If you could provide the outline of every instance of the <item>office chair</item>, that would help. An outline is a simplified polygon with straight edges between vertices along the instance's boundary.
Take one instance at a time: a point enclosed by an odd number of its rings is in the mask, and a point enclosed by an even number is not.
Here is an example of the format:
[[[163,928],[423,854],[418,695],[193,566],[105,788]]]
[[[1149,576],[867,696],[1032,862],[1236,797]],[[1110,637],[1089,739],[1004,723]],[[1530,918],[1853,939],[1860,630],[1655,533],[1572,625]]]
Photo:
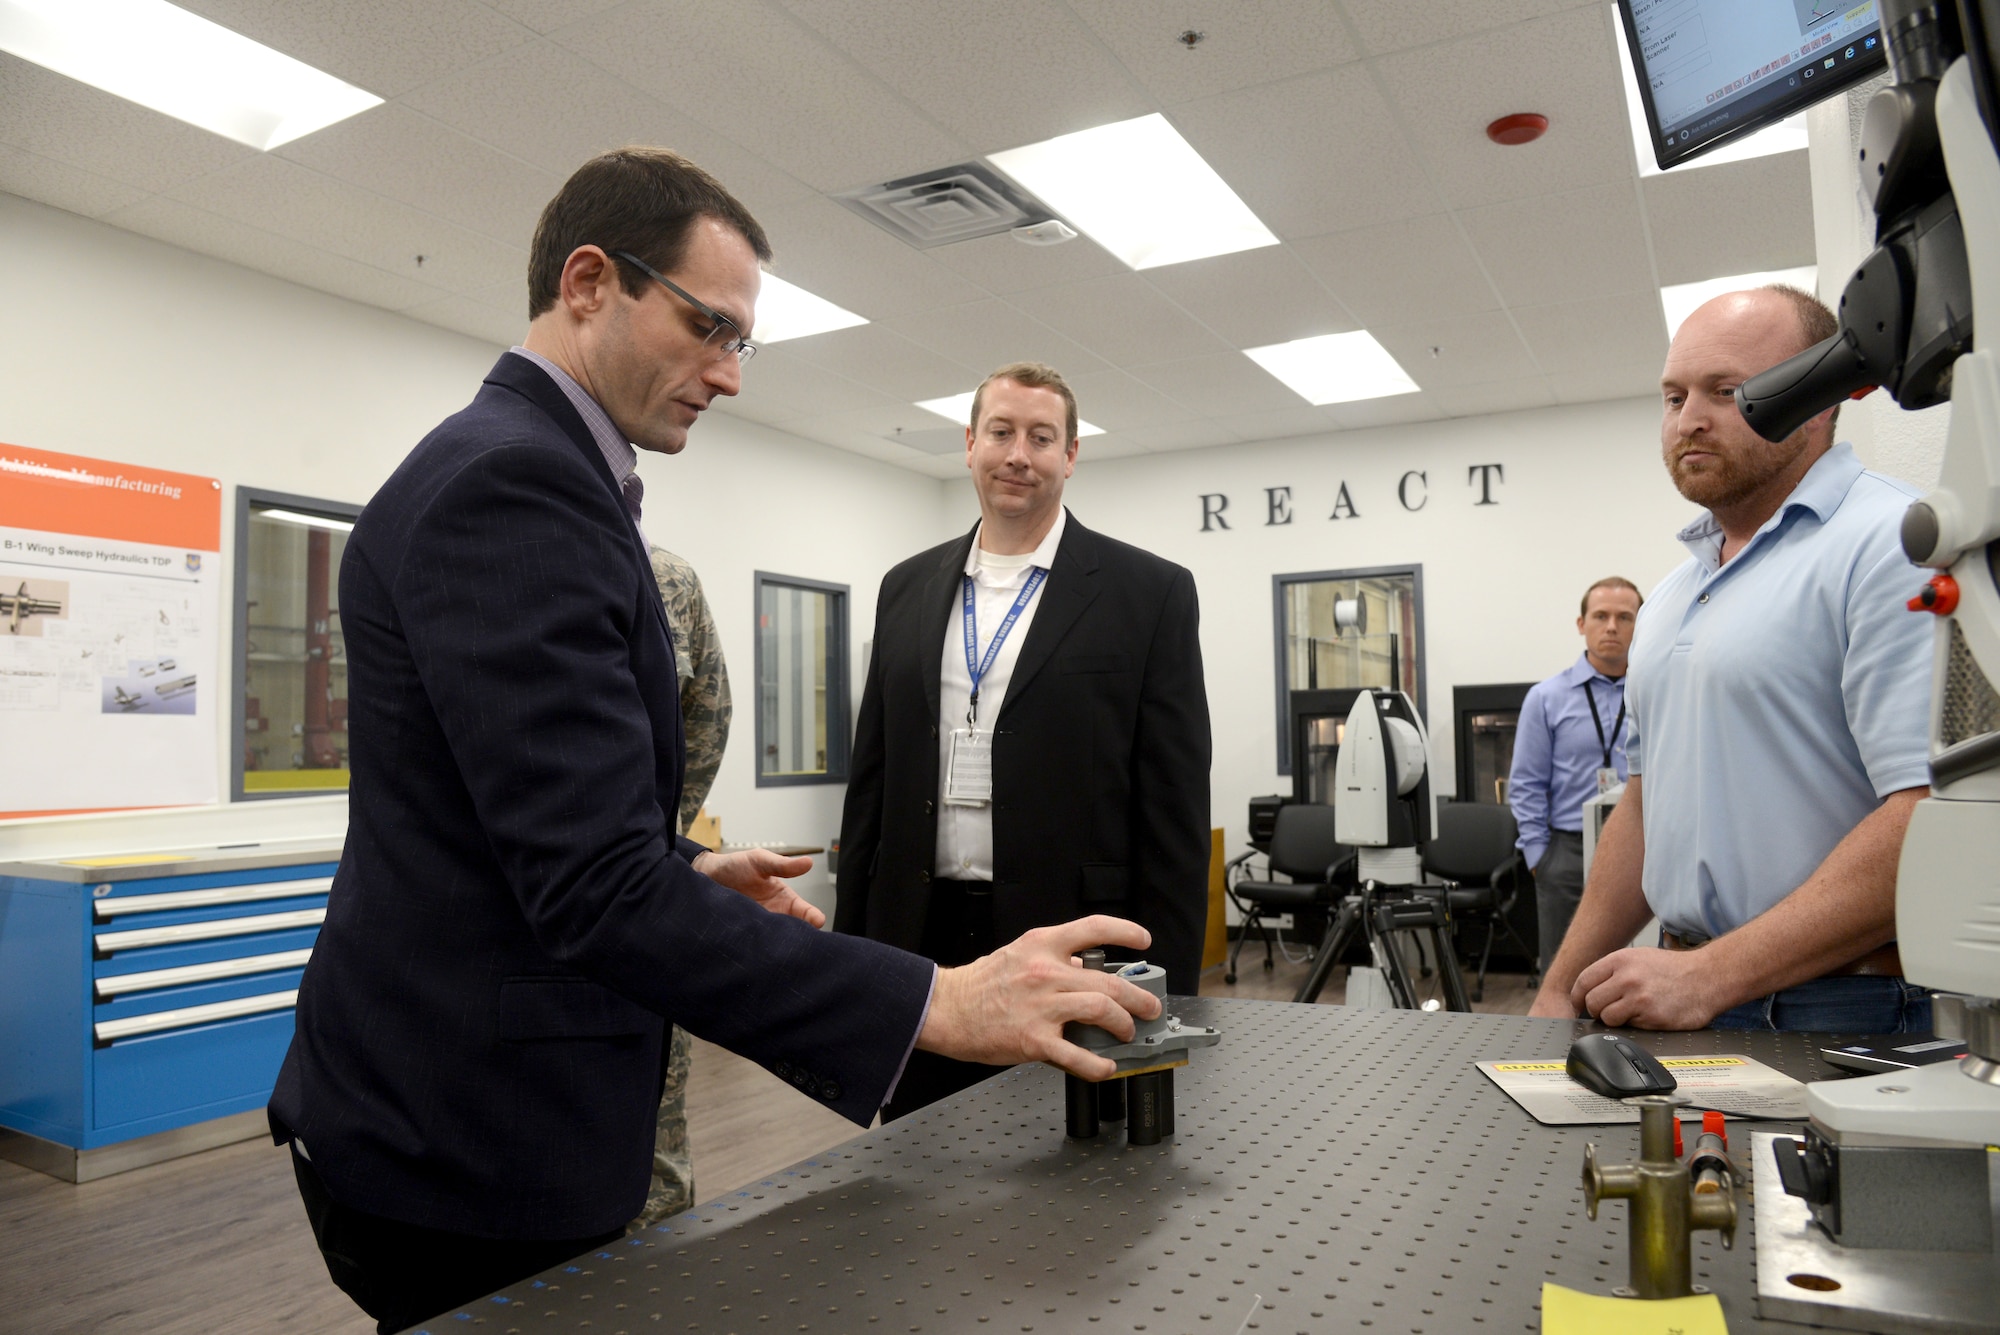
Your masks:
[[[1486,933],[1471,997],[1475,1001],[1483,999],[1483,984],[1497,931],[1504,931],[1531,960],[1535,958],[1508,919],[1527,868],[1515,846],[1517,826],[1510,808],[1496,804],[1442,801],[1437,807],[1437,830],[1421,859],[1424,871],[1444,884],[1425,888],[1430,893],[1443,895],[1452,918],[1484,919]]]
[[[1239,953],[1253,925],[1266,946],[1265,970],[1274,969],[1273,936],[1263,919],[1333,904],[1343,874],[1351,880],[1354,852],[1335,839],[1335,811],[1332,805],[1288,804],[1278,808],[1266,855],[1271,872],[1290,878],[1284,881],[1241,878],[1240,869],[1256,852],[1245,853],[1228,863],[1227,872],[1238,879],[1224,879],[1227,890],[1243,919],[1228,958],[1225,982],[1235,983]]]

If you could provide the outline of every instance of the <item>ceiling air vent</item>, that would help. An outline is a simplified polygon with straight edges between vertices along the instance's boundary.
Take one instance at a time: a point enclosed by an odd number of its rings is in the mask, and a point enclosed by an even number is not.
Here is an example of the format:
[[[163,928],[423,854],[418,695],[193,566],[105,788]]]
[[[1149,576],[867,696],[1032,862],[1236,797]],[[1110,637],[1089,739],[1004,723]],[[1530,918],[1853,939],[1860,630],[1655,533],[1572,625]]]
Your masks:
[[[1055,216],[1052,211],[990,168],[976,163],[965,163],[847,192],[836,197],[848,208],[916,248],[923,249],[991,235],[1047,221]]]

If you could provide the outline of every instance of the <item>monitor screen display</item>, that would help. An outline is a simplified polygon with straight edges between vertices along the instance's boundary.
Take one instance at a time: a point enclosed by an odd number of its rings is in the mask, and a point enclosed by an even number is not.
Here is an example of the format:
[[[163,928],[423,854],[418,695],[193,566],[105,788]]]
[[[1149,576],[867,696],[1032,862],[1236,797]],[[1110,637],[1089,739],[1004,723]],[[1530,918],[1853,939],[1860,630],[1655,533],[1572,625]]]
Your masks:
[[[1877,0],[1617,0],[1658,163],[1662,170],[1774,123],[1886,68]]]

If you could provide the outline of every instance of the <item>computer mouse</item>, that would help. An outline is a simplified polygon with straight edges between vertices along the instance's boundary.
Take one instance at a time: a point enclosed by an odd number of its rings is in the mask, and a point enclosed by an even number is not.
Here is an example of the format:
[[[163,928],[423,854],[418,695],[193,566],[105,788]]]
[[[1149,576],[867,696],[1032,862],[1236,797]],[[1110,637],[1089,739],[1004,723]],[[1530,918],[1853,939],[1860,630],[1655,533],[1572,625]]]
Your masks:
[[[1616,1033],[1597,1033],[1579,1037],[1573,1044],[1567,1060],[1567,1075],[1594,1092],[1612,1099],[1671,1092],[1677,1087],[1677,1081],[1653,1054]]]

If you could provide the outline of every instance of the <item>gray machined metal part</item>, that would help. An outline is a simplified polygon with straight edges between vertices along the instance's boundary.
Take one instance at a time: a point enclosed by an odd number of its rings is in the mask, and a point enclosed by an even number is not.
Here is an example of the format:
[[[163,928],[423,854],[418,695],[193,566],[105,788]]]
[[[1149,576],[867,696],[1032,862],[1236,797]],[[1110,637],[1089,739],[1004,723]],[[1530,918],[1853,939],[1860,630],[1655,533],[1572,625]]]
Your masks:
[[[1902,1145],[1828,1142],[1809,1130],[1806,1144],[1830,1165],[1830,1200],[1808,1205],[1812,1216],[1833,1241],[1847,1249],[1887,1249],[1979,1253],[1991,1260],[1994,1246],[1992,1160],[1998,1157],[1984,1148],[1914,1144]]]
[[[1068,1141],[1058,1117],[1063,1076],[1049,1066],[1025,1065],[617,1243],[527,1280],[419,1327],[438,1335],[470,1325],[531,1335],[590,1330],[852,1332],[1128,1331],[1269,1335],[1350,1330],[1438,1335],[1538,1331],[1543,1281],[1606,1296],[1626,1278],[1625,1238],[1585,1221],[1575,1166],[1587,1140],[1621,1160],[1639,1151],[1639,1127],[1541,1127],[1474,1069],[1477,1060],[1561,1060],[1582,1027],[1510,1015],[1392,1012],[1221,999],[1175,999],[1183,1022],[1228,1029],[1229,1040],[1176,1074],[1177,1137],[1136,1152],[1115,1135]],[[1831,1076],[1809,1035],[1701,1032],[1634,1036],[1662,1057],[1741,1052],[1802,1080]],[[1724,1251],[1712,1232],[1695,1236],[1693,1280],[1718,1294],[1733,1335],[1795,1329],[1758,1320],[1751,1247]]]
[[[1772,1146],[1781,1134],[1760,1132],[1752,1134],[1757,1312],[1760,1318],[1895,1335],[1948,1331],[2000,1332],[2000,1266],[1991,1254],[1840,1247],[1813,1223],[1806,1202],[1785,1194]]]
[[[1168,1008],[1164,969],[1142,962],[1120,966],[1107,966],[1107,971],[1152,993],[1163,1002],[1160,1016],[1152,1020],[1135,1020],[1135,1036],[1130,1043],[1119,1043],[1111,1033],[1097,1026],[1072,1023],[1065,1026],[1065,1038],[1093,1052],[1113,1059],[1118,1068],[1117,1076],[1185,1063],[1192,1049],[1216,1045],[1221,1037],[1219,1029],[1188,1024]]]

